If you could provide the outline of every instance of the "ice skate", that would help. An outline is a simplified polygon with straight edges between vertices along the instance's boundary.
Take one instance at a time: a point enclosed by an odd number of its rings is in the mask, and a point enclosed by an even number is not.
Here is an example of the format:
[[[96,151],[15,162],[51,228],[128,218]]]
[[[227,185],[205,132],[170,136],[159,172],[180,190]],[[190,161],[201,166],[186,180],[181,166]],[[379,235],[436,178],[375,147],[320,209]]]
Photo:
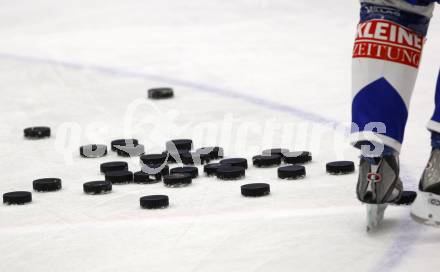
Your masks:
[[[417,222],[436,227],[440,227],[440,149],[433,149],[429,160],[420,180],[418,196],[412,207],[411,216]]]
[[[397,203],[402,195],[403,189],[403,185],[399,178],[399,165],[397,156],[391,155],[372,158],[366,158],[362,157],[360,163],[359,178],[357,186],[357,196],[360,201],[367,204],[367,231],[371,231],[377,228],[383,219],[385,210],[389,204]]]

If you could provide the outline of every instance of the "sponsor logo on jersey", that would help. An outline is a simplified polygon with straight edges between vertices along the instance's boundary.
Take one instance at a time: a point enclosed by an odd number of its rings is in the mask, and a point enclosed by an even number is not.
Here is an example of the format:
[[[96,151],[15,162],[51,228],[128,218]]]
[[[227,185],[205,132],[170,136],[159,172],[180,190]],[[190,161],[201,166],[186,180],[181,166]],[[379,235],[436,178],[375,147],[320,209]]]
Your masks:
[[[400,25],[387,20],[371,20],[359,24],[358,27],[353,53],[353,58],[366,58],[377,59],[399,63],[413,67],[417,69],[419,65],[424,42],[424,38],[413,31]]]

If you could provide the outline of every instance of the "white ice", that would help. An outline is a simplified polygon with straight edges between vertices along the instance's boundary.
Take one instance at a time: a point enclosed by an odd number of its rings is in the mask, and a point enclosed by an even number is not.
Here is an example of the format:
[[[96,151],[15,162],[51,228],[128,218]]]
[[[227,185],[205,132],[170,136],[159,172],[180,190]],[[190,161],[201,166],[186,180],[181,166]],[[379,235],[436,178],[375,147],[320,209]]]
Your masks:
[[[330,176],[325,173],[325,163],[332,160],[357,160],[357,153],[341,140],[342,134],[322,125],[322,121],[333,120],[339,124],[350,121],[350,58],[359,6],[357,1],[222,0],[150,1],[80,0],[70,1],[35,0],[31,1],[0,1],[0,193],[18,190],[32,190],[32,180],[42,177],[61,177],[64,189],[56,193],[33,193],[34,203],[24,206],[0,206],[0,271],[330,271],[432,271],[440,266],[439,249],[440,231],[411,222],[408,207],[388,208],[382,230],[372,235],[365,232],[365,207],[356,201],[354,189],[357,175]],[[76,151],[80,144],[105,143],[124,136],[138,137],[150,153],[162,151],[166,140],[191,136],[197,146],[220,144],[225,147],[227,155],[251,157],[265,148],[276,147],[311,150],[315,160],[307,166],[307,177],[301,181],[281,181],[276,178],[276,169],[249,169],[245,181],[219,183],[216,179],[200,177],[189,188],[167,189],[162,184],[115,186],[113,193],[101,196],[89,196],[82,193],[83,182],[102,179],[98,169],[101,162],[119,159],[114,153],[105,158],[87,160],[79,158]],[[408,188],[415,188],[429,153],[429,134],[424,127],[432,113],[435,82],[440,62],[440,17],[435,17],[432,22],[412,103],[407,133],[401,156],[403,180]],[[273,193],[266,198],[248,199],[240,197],[240,185],[252,182],[269,182]],[[151,194],[168,194],[172,205],[166,210],[148,211],[139,208],[139,197]],[[145,104],[145,90],[155,86],[170,86],[176,89],[176,99]],[[48,140],[28,141],[22,138],[22,129],[34,125],[52,126],[54,136]],[[293,124],[295,134],[281,137],[270,135],[270,124],[289,124]],[[140,169],[137,159],[132,159],[130,169]],[[230,133],[224,125],[229,123],[228,118],[233,119]],[[211,123],[214,130],[200,130]],[[128,124],[130,115],[137,126]],[[130,128],[133,135],[124,135]]]

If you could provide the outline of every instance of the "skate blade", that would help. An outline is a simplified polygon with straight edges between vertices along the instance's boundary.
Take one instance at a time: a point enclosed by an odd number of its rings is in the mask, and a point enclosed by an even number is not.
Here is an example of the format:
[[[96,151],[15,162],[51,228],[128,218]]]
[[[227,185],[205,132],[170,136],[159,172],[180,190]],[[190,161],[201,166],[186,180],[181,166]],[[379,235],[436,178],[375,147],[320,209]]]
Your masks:
[[[440,227],[440,196],[435,194],[424,192],[419,192],[417,198],[412,206],[411,212],[411,216],[416,222],[430,226],[436,227]]]
[[[375,231],[383,220],[385,211],[388,205],[386,204],[367,204],[367,232],[371,232]]]

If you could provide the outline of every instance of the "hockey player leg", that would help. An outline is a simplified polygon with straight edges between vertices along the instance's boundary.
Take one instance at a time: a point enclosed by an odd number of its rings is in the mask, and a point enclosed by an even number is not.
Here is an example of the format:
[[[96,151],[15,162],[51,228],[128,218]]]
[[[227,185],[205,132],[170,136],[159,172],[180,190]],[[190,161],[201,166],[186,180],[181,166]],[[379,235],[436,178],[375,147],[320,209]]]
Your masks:
[[[352,106],[353,134],[353,144],[357,147],[362,149],[359,176],[357,187],[357,195],[359,200],[367,204],[367,217],[368,229],[375,228],[383,218],[386,205],[399,202],[403,189],[403,185],[399,178],[399,164],[398,156],[403,139],[407,119],[410,100],[416,79],[424,41],[433,7],[432,5],[420,7],[398,0],[362,0],[361,5],[361,18],[353,51],[352,79],[353,101]],[[372,124],[381,124],[377,126]]]

